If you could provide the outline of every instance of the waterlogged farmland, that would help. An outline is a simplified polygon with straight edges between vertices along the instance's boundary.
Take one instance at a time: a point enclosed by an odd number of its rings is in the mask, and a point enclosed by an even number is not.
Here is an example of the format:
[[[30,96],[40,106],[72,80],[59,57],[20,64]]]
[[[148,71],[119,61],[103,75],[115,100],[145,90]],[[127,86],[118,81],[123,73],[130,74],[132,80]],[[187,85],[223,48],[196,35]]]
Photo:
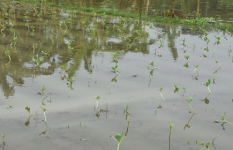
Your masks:
[[[195,150],[199,149],[222,150],[231,150],[233,135],[233,96],[232,92],[233,86],[233,63],[232,46],[233,40],[231,32],[226,30],[201,26],[183,26],[176,24],[167,24],[126,17],[107,15],[103,13],[82,12],[43,5],[33,5],[25,3],[17,3],[1,2],[0,13],[0,94],[0,132],[2,136],[0,140],[0,148],[6,150],[31,149],[36,150],[45,149],[56,150],[60,149],[103,150],[112,150],[116,149],[127,150],[137,149],[180,150]]]

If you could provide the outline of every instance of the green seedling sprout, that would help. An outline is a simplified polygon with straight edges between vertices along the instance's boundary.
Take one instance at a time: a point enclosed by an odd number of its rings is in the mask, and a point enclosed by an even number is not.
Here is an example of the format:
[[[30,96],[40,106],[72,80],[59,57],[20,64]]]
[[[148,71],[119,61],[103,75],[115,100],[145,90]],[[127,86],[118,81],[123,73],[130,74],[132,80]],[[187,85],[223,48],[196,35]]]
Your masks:
[[[192,108],[191,104],[192,98],[190,97],[185,100],[188,102],[193,114],[194,114],[193,108]]]
[[[154,62],[151,62],[150,65],[147,66],[147,67],[149,70],[152,65],[153,69],[159,69],[159,68],[154,66]]]
[[[195,65],[195,68],[193,73],[194,75],[196,71],[199,66],[200,65]]]
[[[175,94],[178,90],[179,92],[179,88],[175,85],[174,86],[175,90],[174,91]]]
[[[169,150],[170,150],[170,140],[172,127],[174,126],[174,123],[171,123],[170,126],[169,139]]]
[[[215,36],[215,37],[217,40],[214,44],[215,46],[215,44],[219,45],[220,43],[220,37]]]
[[[94,96],[96,99],[96,104],[97,102],[96,106],[96,110],[98,107],[98,102],[101,97],[99,96]]]
[[[36,64],[37,67],[43,59],[43,57],[38,57],[40,58],[34,59],[33,60]]]
[[[11,59],[10,54],[11,54],[9,50],[6,50],[5,53],[6,57],[7,55],[10,61],[11,61]]]
[[[203,149],[208,150],[209,150],[209,144],[212,142],[208,142],[206,145],[203,141],[202,143],[198,143],[198,145],[202,145],[204,147],[200,149],[196,149],[199,150],[205,150]]]
[[[8,106],[7,109],[13,109],[13,106]]]
[[[3,145],[5,145],[5,134],[3,132],[2,136],[3,140]]]
[[[187,61],[188,63],[189,61],[190,56],[188,55],[184,55],[184,57]]]
[[[111,56],[114,61],[119,55],[119,53],[111,53]]]
[[[221,118],[223,122],[224,123],[228,123],[233,125],[233,123],[228,122],[225,118],[226,112],[224,112],[221,117]],[[218,123],[222,123],[222,122],[218,120],[214,120],[213,122]]]
[[[129,109],[128,105],[127,105],[125,110],[124,110],[126,113],[126,119],[128,120],[128,124],[130,122],[129,119]]]
[[[162,87],[158,90],[160,91],[161,98],[162,96],[163,101],[165,101],[164,96],[163,98],[162,92],[163,88]]]
[[[213,61],[215,61],[217,65],[221,68],[221,67],[216,59]]]
[[[42,106],[40,106],[41,109],[44,113],[44,120],[47,125],[46,117],[46,114],[47,110]]]
[[[42,90],[42,91],[47,98],[49,96],[45,93],[45,89],[46,89],[43,85]]]
[[[26,106],[28,107],[25,107],[25,111],[26,109],[30,115],[33,116],[33,115],[30,111],[30,107]]]
[[[75,79],[74,76],[72,76],[67,80],[71,83],[73,83],[74,79]]]
[[[119,150],[120,145],[124,136],[125,136],[125,134],[123,131],[122,134],[118,134],[114,136],[109,136],[111,137],[116,141],[118,145],[117,146],[117,150]]]
[[[118,65],[116,63],[115,66],[111,67],[114,72],[118,75],[118,71],[116,70],[118,67]]]
[[[211,84],[211,79],[207,79],[209,80],[204,84],[208,89],[208,90],[210,94],[211,92],[209,88],[210,82]]]

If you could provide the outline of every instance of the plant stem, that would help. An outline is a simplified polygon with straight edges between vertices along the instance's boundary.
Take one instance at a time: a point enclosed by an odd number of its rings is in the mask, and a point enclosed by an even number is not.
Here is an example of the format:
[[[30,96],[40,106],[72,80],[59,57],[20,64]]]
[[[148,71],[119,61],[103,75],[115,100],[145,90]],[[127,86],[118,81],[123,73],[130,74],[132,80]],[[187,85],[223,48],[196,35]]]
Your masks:
[[[198,69],[196,68],[195,68],[193,74],[195,74],[195,71]]]
[[[189,105],[194,115],[194,113],[193,109],[190,103],[189,104]]]
[[[120,143],[118,143],[117,150],[119,150]]]
[[[46,114],[45,116],[46,111],[45,110],[44,115],[45,120],[44,120],[47,125],[46,118]]]
[[[161,96],[162,98],[164,102],[165,100],[161,92],[160,93]]]
[[[207,87],[209,91],[209,93],[211,93],[210,88],[209,90],[209,86]]]
[[[43,94],[44,93],[47,98],[48,96],[43,90]]]

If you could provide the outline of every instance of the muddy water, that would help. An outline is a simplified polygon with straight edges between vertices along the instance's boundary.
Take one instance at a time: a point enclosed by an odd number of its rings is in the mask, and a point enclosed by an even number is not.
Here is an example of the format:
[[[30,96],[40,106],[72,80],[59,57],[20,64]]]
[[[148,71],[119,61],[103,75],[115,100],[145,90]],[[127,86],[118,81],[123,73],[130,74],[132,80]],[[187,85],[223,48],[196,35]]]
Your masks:
[[[212,122],[217,119],[221,121],[221,115],[226,111],[226,121],[233,122],[232,113],[233,97],[232,93],[233,83],[232,76],[233,72],[232,47],[233,40],[230,35],[219,32],[211,32],[205,37],[204,31],[195,30],[185,27],[164,25],[120,18],[93,16],[89,14],[75,14],[68,16],[57,11],[47,9],[42,13],[28,12],[16,9],[14,14],[12,9],[8,10],[11,19],[5,18],[2,12],[1,29],[5,28],[0,35],[0,85],[1,89],[0,100],[0,132],[5,134],[5,144],[1,142],[1,148],[13,150],[24,149],[49,149],[53,150],[62,149],[74,149],[91,150],[116,149],[117,143],[109,136],[127,132],[127,134],[123,139],[120,149],[172,149],[185,149],[194,150],[202,147],[195,142],[214,142],[210,145],[210,149],[217,149],[232,150],[232,140],[233,125],[228,123],[221,125]],[[193,98],[191,105],[194,111],[194,115],[189,112],[191,109],[185,99],[189,97]],[[203,85],[211,78],[210,90],[213,94],[209,94],[207,87]],[[46,108],[47,126],[44,121],[44,115],[39,106]],[[117,63],[119,76],[110,69]],[[129,106],[129,123],[126,118],[125,107]],[[11,62],[5,54],[6,49],[10,51]],[[120,53],[114,61],[110,53]],[[158,91],[162,86],[165,102]],[[171,134],[169,143],[170,123],[174,123]],[[37,66],[33,59],[43,58]],[[158,69],[148,68],[152,61]],[[68,79],[74,75],[74,80],[71,86]],[[30,107],[32,116],[25,110],[26,106]],[[194,65],[200,65],[194,75]],[[178,87],[179,91],[174,93],[174,84]],[[188,64],[184,55],[190,55]],[[44,85],[47,98],[41,90]],[[222,67],[220,68],[215,62],[215,58]],[[94,96],[99,96],[98,105]],[[61,65],[66,66],[66,71],[62,70]],[[30,26],[34,26],[34,32]],[[217,37],[221,37],[218,43]]]

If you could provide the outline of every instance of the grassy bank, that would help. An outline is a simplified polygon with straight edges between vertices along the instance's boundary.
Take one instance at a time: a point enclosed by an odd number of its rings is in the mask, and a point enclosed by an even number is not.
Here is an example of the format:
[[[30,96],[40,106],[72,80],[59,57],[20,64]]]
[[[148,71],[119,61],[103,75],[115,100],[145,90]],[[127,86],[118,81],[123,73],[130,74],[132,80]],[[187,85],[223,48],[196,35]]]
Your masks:
[[[166,17],[158,16],[151,17],[143,15],[144,16],[139,16],[138,14],[130,13],[123,12],[115,9],[107,8],[91,8],[79,7],[75,5],[71,5],[67,4],[66,5],[62,4],[58,4],[46,2],[41,2],[38,0],[18,0],[19,4],[27,3],[29,5],[33,5],[39,7],[47,7],[58,8],[66,10],[73,10],[81,12],[89,12],[94,14],[103,15],[108,15],[122,17],[136,19],[140,19],[145,21],[156,22],[172,24],[178,24],[194,26],[199,27],[202,29],[215,30],[221,30],[229,33],[233,33],[233,23],[224,23],[221,21],[216,20],[213,18],[204,18],[186,19],[182,19],[177,17],[175,18]]]

